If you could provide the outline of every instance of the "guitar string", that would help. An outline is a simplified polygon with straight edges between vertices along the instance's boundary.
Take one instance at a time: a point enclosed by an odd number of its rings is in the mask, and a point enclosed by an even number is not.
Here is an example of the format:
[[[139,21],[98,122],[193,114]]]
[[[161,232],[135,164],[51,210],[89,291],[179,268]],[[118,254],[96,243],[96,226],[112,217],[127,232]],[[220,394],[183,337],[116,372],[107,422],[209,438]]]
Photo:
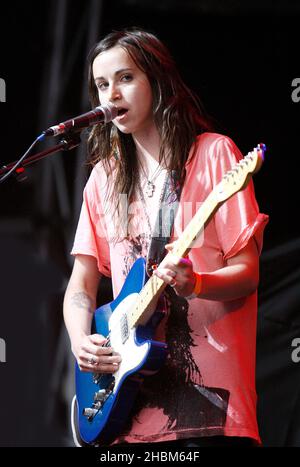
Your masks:
[[[110,337],[112,332],[114,328],[111,328],[111,329],[107,335],[106,338],[107,339],[103,347],[109,347],[111,344]],[[100,384],[101,380],[104,376],[102,373],[97,383],[98,384]],[[140,298],[142,292],[144,288],[138,293],[137,301],[139,297]],[[94,375],[98,375],[101,373],[93,372]]]

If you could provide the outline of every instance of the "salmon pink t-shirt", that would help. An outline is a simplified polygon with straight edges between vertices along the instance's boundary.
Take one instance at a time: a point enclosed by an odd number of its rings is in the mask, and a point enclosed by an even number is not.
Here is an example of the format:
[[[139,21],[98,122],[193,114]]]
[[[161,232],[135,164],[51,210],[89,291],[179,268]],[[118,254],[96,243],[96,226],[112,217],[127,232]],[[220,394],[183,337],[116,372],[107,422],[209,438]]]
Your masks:
[[[168,344],[168,356],[165,364],[155,375],[146,377],[135,403],[132,415],[124,431],[114,442],[157,442],[196,437],[217,435],[250,437],[260,443],[256,417],[255,365],[256,349],[257,293],[234,300],[223,302],[198,298],[186,299],[177,296],[173,291],[166,295],[168,305],[167,318],[163,319],[157,332]],[[153,196],[152,204],[139,202],[139,196],[130,208],[130,224],[119,218],[111,206],[110,195],[113,189],[113,174],[108,178],[103,163],[99,162],[93,169],[85,188],[82,208],[71,254],[91,255],[96,258],[100,273],[112,278],[114,297],[118,295],[132,265],[137,258],[147,256],[153,226],[159,204],[159,195]],[[269,216],[259,213],[252,180],[245,189],[235,194],[217,210],[189,254],[195,271],[210,272],[226,266],[226,261],[238,253],[254,237],[259,255],[262,247],[263,231]],[[230,138],[216,133],[204,133],[197,138],[195,153],[191,150],[186,166],[186,176],[174,225],[173,240],[179,237],[188,220],[192,216],[222,178],[243,156]]]

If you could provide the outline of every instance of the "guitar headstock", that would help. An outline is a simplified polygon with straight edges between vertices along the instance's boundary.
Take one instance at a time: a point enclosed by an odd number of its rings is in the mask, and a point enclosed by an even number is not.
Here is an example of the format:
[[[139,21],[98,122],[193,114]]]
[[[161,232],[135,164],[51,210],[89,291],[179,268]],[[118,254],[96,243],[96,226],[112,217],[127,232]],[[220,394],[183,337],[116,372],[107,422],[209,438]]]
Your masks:
[[[219,202],[225,201],[229,198],[235,193],[245,188],[249,182],[251,175],[259,170],[262,164],[264,159],[264,155],[266,148],[265,144],[261,143],[260,142],[254,150],[250,152],[242,159],[229,171],[223,176],[223,178],[216,188],[216,192]]]

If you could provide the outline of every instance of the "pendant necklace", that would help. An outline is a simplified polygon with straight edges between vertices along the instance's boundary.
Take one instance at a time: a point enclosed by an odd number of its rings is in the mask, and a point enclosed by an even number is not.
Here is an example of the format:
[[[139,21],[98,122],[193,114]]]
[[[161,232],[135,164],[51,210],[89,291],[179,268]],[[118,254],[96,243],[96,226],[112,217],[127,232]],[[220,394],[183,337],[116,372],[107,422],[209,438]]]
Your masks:
[[[159,164],[155,170],[153,174],[150,178],[148,178],[146,173],[142,164],[140,164],[141,166],[142,171],[146,180],[146,184],[145,193],[149,198],[152,197],[156,188],[156,185],[153,183],[155,179],[156,179],[163,169],[163,167]]]
[[[138,189],[143,206],[146,218],[149,231],[149,235],[151,238],[152,234],[152,229],[149,214],[148,215],[148,210],[144,196],[143,190],[142,189],[140,183],[138,183]],[[159,200],[159,205],[158,209],[161,209],[161,205],[164,197],[167,183],[168,179],[168,174],[166,173],[164,181]],[[147,195],[147,196],[151,197],[153,195],[152,193],[151,196]],[[154,185],[154,189],[155,191],[155,187]]]

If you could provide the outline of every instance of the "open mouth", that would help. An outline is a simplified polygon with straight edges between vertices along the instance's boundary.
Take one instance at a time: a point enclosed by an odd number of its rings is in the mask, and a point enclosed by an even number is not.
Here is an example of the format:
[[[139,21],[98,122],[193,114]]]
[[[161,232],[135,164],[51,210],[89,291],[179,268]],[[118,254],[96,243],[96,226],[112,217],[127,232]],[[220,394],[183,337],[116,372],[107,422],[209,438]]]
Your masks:
[[[118,117],[120,117],[124,115],[128,112],[128,109],[123,108],[119,108],[121,109],[118,109]]]

